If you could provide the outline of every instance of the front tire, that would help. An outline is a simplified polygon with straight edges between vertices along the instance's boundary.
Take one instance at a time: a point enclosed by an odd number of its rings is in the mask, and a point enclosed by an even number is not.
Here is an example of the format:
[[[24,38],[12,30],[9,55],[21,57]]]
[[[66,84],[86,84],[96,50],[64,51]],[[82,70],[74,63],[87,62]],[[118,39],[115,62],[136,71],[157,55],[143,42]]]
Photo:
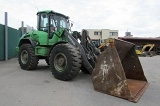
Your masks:
[[[59,44],[55,46],[51,52],[50,59],[49,58],[50,62],[50,66],[52,73],[54,76],[56,78],[60,80],[66,81],[69,80],[73,79],[77,75],[80,70],[81,64],[81,56],[78,49],[73,46],[69,44]]]
[[[35,51],[32,45],[30,44],[24,44],[20,46],[20,49],[18,55],[18,59],[20,66],[23,70],[32,70],[36,68],[38,63],[38,57],[35,56]]]

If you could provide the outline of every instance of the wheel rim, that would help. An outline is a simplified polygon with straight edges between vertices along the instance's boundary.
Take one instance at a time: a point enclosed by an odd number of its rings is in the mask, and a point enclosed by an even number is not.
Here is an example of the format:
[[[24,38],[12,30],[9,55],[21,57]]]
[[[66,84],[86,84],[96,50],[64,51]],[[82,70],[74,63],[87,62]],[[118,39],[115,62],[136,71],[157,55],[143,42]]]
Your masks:
[[[54,65],[57,71],[62,72],[64,71],[67,65],[67,59],[65,55],[66,54],[60,53],[59,53],[55,56],[54,61]]]
[[[28,62],[28,52],[25,50],[23,50],[21,54],[21,61],[24,65],[25,64]]]

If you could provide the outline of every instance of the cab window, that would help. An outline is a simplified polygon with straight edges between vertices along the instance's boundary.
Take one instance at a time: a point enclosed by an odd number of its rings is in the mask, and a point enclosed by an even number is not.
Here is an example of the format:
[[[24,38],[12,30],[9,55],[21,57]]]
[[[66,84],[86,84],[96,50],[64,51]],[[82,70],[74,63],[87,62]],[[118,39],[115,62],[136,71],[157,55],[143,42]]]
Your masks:
[[[46,13],[42,14],[41,13],[40,20],[40,30],[43,31],[47,31],[49,25],[48,20],[48,14],[44,14]]]

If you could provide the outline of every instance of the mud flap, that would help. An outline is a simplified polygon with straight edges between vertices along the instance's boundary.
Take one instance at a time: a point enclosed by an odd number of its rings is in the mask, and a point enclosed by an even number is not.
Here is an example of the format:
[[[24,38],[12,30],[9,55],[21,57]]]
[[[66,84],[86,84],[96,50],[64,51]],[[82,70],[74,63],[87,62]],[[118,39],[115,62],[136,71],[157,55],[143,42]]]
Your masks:
[[[144,75],[142,67],[138,57],[135,52],[134,46],[136,46],[134,44],[124,41],[116,39],[112,39],[114,40],[110,40],[106,48],[97,59],[97,62],[94,69],[92,73],[92,79],[93,85],[95,90],[108,94],[126,99],[130,100],[128,101],[136,102],[139,100],[143,93],[145,91],[149,84],[147,81],[146,77]]]

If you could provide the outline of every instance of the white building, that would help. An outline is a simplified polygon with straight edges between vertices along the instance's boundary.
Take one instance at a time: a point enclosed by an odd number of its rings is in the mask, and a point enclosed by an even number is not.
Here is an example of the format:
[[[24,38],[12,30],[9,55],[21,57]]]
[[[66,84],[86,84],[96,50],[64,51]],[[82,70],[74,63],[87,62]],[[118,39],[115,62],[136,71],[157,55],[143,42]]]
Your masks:
[[[101,39],[102,40],[110,38],[118,38],[118,30],[114,30],[104,29],[85,29],[87,30],[89,35],[92,40],[96,40]]]

